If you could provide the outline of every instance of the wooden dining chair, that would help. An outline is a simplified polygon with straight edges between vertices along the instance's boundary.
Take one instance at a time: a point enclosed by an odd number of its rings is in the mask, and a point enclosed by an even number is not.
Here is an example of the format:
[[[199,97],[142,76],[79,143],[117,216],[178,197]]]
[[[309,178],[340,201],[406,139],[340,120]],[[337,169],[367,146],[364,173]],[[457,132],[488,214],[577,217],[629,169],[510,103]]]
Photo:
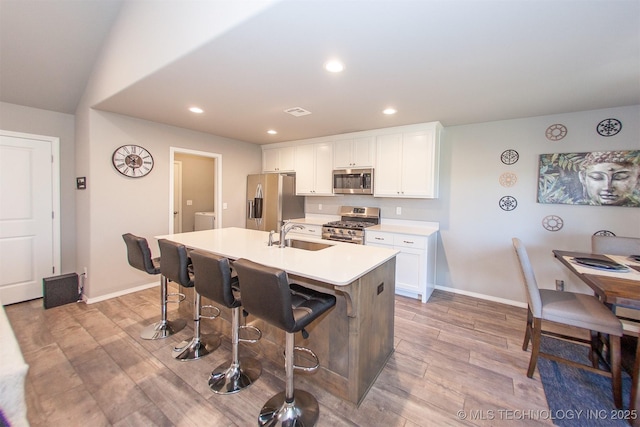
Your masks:
[[[531,340],[532,346],[531,356],[527,373],[529,379],[533,376],[538,356],[607,376],[612,379],[612,389],[614,402],[617,408],[622,408],[621,365],[621,354],[620,341],[623,331],[620,319],[595,297],[591,295],[547,289],[539,289],[526,249],[520,239],[514,237],[512,240],[522,274],[528,303],[528,309],[525,336],[522,349],[526,351]],[[590,344],[590,352],[591,366],[540,351],[541,337],[544,335],[571,341]],[[542,321],[589,330],[591,335],[591,341],[545,330],[542,326]],[[600,346],[600,333],[604,337],[608,337],[608,343],[610,359],[608,363],[610,370],[599,369],[599,361],[601,357]]]
[[[621,255],[640,255],[640,238],[614,236],[594,235],[591,237],[592,251],[594,253],[600,254]]]

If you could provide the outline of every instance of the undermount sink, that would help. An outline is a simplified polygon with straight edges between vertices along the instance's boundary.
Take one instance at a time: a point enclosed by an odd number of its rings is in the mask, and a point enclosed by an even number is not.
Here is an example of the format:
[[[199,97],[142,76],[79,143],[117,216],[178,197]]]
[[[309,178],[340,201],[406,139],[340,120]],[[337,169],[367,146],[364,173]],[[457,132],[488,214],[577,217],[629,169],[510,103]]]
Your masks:
[[[289,247],[306,250],[312,251],[316,251],[324,249],[333,246],[333,245],[316,242],[305,241],[301,240],[293,239],[286,239],[286,246]]]

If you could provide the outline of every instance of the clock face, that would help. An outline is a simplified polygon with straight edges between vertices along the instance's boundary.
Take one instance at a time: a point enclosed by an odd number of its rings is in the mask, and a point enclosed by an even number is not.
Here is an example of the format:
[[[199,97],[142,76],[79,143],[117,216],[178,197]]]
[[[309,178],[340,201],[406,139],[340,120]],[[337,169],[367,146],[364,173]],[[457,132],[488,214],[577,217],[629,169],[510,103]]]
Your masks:
[[[123,145],[114,151],[112,158],[113,165],[120,173],[126,176],[136,178],[142,177],[146,175],[152,170],[154,163],[153,158],[147,150],[137,145]]]

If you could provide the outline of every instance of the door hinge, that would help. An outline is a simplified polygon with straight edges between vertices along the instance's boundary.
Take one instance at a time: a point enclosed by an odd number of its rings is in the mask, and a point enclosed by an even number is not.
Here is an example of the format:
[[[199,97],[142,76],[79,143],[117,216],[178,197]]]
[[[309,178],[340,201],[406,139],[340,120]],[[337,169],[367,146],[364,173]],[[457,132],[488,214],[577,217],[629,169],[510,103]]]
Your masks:
[[[52,269],[52,274],[55,274],[55,266],[53,266]]]

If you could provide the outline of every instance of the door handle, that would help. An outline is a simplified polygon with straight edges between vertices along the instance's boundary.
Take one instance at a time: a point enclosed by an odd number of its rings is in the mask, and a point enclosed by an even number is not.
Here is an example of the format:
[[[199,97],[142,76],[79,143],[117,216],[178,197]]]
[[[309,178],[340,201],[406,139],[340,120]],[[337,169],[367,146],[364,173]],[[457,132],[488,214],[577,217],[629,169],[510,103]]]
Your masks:
[[[176,215],[180,212],[177,211],[174,211],[173,214]]]

